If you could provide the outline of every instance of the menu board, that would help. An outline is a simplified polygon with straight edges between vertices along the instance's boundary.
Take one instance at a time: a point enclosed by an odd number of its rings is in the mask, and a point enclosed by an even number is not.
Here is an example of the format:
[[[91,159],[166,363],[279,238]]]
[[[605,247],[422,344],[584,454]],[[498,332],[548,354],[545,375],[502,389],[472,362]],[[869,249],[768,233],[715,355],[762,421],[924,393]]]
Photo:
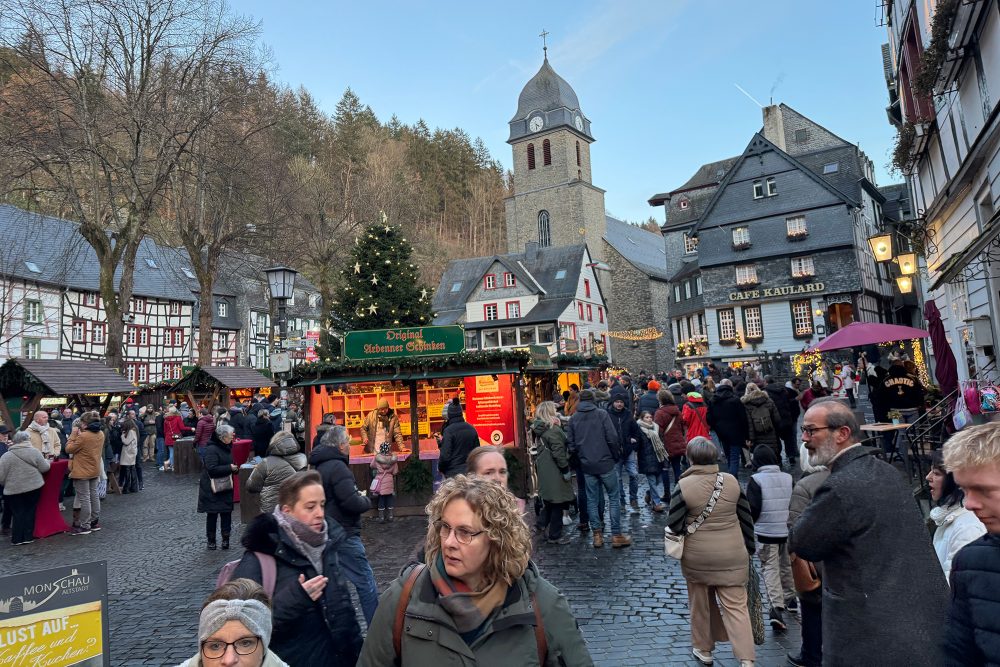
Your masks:
[[[481,375],[465,378],[466,420],[476,428],[482,444],[505,446],[514,445],[514,406],[513,389],[510,375]]]

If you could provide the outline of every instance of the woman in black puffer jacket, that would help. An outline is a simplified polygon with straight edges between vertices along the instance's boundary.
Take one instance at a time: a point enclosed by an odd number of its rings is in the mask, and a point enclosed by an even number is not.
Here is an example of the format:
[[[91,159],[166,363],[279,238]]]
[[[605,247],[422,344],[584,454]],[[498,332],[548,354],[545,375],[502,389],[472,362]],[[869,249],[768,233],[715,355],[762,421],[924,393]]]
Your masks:
[[[206,514],[206,529],[208,550],[216,550],[216,529],[217,521],[221,515],[222,548],[228,550],[234,502],[234,493],[231,483],[227,490],[216,492],[212,491],[212,479],[216,480],[217,485],[228,477],[232,476],[239,468],[232,463],[231,444],[234,438],[234,429],[228,425],[221,425],[215,429],[206,447],[204,465],[199,485],[198,512]]]
[[[275,578],[272,600],[273,629],[269,648],[291,667],[322,664],[332,667],[353,667],[358,660],[362,643],[360,629],[337,555],[337,545],[346,538],[344,530],[336,521],[325,518],[323,503],[325,497],[320,476],[316,471],[301,471],[285,480],[280,486],[278,504],[273,513],[260,515],[249,524],[242,539],[246,552],[231,578],[245,577],[264,584],[260,554],[274,558]]]

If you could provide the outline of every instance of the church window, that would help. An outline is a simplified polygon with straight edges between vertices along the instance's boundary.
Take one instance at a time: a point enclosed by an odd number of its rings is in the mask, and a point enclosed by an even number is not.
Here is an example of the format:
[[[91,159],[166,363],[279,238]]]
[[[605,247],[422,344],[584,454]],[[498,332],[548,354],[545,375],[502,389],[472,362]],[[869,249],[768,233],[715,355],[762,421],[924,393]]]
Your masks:
[[[576,162],[577,166],[581,166],[581,162],[580,145],[579,141],[576,141]]]
[[[531,142],[527,146],[527,155],[528,169],[531,170],[535,169],[535,155],[534,146]]]
[[[549,213],[543,209],[538,215],[538,241],[539,247],[548,247],[551,245],[550,222]]]
[[[543,142],[543,162],[545,166],[551,165],[551,148],[550,141],[546,138]]]

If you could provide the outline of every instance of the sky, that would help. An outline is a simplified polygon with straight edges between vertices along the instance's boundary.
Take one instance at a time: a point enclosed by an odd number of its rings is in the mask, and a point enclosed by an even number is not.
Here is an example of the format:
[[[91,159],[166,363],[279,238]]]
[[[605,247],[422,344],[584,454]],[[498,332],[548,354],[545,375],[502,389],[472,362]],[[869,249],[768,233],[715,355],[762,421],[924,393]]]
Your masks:
[[[261,21],[261,38],[271,51],[275,78],[293,88],[304,86],[330,114],[348,86],[385,122],[394,114],[407,125],[422,118],[431,127],[458,128],[483,139],[493,156],[509,169],[512,162],[508,123],[515,112],[520,91],[543,63],[541,31],[547,31],[549,64],[574,87],[597,142],[591,147],[593,184],[606,190],[606,209],[618,218],[641,222],[652,215],[662,221],[663,209],[648,206],[650,196],[679,187],[704,163],[740,154],[762,125],[761,105],[783,102],[851,143],[858,143],[875,165],[878,186],[900,181],[887,172],[894,132],[886,119],[887,94],[879,46],[887,40],[886,28],[877,26],[877,0],[846,0],[830,3],[796,0],[619,0],[608,3],[588,0],[508,3],[452,1],[310,2],[302,0],[231,0],[233,10]]]

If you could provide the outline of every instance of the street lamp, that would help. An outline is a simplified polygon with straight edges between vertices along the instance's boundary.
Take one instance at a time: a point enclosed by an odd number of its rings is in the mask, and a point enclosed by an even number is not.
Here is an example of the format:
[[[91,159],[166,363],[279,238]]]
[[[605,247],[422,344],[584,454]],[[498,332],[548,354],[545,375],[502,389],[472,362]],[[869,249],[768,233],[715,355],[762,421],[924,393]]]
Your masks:
[[[915,253],[905,253],[897,256],[897,261],[901,274],[908,276],[916,273],[917,269],[917,258]]]
[[[272,298],[277,300],[279,331],[279,348],[287,335],[287,322],[285,309],[288,300],[294,296],[294,281],[298,271],[284,266],[276,266],[263,270],[267,277],[269,289]]]
[[[895,279],[898,287],[901,293],[906,294],[911,292],[913,288],[913,282],[911,276],[903,275],[905,276],[900,276]]]
[[[871,250],[877,262],[884,262],[889,261],[893,258],[892,243],[892,238],[890,233],[885,233],[869,237],[868,241]]]

